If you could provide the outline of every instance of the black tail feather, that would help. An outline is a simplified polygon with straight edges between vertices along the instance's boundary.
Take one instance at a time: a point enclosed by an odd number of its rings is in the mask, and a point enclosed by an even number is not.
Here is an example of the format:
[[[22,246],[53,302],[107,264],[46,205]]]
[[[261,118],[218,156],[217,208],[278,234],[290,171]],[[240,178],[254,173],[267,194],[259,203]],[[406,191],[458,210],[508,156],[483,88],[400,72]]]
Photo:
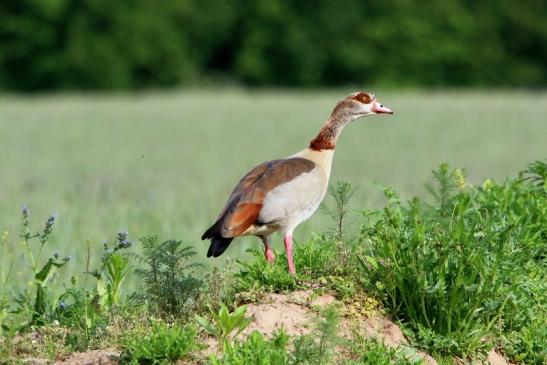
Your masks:
[[[202,236],[201,239],[203,240],[207,239],[211,239],[211,243],[207,253],[207,257],[212,257],[210,256],[216,257],[220,256],[227,248],[230,244],[233,238],[227,238],[223,237],[220,233],[220,221],[218,221],[210,227]]]
[[[219,237],[220,235],[220,221],[216,221],[210,228],[208,228],[202,236],[201,239],[204,240],[212,238],[218,235]]]
[[[210,256],[216,257],[220,256],[228,247],[233,239],[234,238],[225,238],[218,236],[219,237],[215,237],[211,238],[211,243],[208,250],[207,257],[212,257]]]

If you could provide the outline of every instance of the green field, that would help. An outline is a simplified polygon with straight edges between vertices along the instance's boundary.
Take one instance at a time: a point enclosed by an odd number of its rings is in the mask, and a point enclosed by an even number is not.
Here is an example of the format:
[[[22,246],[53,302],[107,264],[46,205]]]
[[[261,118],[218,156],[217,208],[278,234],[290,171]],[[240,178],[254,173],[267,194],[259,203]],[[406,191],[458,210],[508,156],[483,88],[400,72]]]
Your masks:
[[[40,229],[49,214],[56,213],[58,217],[53,246],[60,249],[61,254],[75,257],[66,272],[81,272],[86,239],[90,240],[98,252],[103,241],[111,238],[119,230],[128,230],[132,239],[152,233],[164,238],[178,238],[195,247],[202,258],[208,246],[198,238],[213,220],[238,179],[254,165],[265,160],[287,156],[305,147],[320,127],[336,102],[352,90],[314,92],[210,91],[118,95],[0,96],[0,229],[8,232],[12,244],[17,246],[21,205],[29,204],[34,227]],[[547,93],[515,92],[385,92],[374,90],[380,100],[396,112],[393,117],[377,116],[359,120],[345,129],[337,148],[331,181],[346,180],[358,188],[353,204],[354,208],[379,207],[384,202],[376,183],[393,186],[407,198],[423,194],[423,178],[438,164],[444,161],[467,170],[470,182],[480,184],[484,178],[514,176],[526,163],[547,157]],[[296,230],[297,242],[325,229],[326,218],[319,213]],[[228,256],[238,257],[248,246],[236,242],[228,251]],[[223,264],[225,256],[208,263]],[[256,239],[247,239],[250,244],[259,244]],[[273,247],[282,248],[278,239]]]

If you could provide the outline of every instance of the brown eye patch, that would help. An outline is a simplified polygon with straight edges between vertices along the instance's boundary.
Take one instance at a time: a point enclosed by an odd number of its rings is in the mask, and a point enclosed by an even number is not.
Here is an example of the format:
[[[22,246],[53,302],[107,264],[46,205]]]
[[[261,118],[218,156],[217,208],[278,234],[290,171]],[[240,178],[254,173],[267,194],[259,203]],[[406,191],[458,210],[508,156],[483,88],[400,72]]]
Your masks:
[[[368,104],[372,102],[373,98],[369,93],[364,92],[360,92],[351,98],[352,99],[358,101],[365,104]]]

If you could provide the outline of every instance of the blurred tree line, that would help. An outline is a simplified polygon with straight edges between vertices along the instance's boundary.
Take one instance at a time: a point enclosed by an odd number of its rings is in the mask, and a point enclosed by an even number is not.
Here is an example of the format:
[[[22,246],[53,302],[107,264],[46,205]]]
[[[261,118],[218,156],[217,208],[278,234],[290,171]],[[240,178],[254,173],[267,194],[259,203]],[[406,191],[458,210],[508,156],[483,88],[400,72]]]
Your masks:
[[[151,87],[166,87],[207,82],[226,82],[257,86],[293,86],[306,87],[348,84],[376,84],[399,86],[507,86],[544,87],[547,83],[547,2],[543,0],[445,0],[441,1],[389,0],[292,0],[3,0],[0,4],[0,89],[21,91],[79,89],[135,89]]]

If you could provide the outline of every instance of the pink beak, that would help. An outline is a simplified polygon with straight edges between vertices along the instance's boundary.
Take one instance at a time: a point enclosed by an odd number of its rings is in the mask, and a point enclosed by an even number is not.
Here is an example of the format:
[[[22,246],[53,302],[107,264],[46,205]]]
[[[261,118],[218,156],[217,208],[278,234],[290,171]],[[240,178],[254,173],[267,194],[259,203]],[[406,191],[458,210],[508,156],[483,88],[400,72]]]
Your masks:
[[[392,110],[377,102],[375,102],[373,106],[373,111],[377,113],[378,114],[393,114],[393,112]]]

